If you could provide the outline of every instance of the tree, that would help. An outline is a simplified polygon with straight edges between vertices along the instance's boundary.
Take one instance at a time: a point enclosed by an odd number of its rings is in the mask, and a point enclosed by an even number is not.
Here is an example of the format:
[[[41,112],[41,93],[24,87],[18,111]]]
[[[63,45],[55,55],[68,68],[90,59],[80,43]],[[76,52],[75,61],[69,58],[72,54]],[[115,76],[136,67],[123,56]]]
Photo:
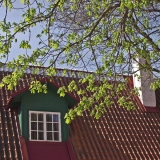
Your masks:
[[[129,75],[133,74],[132,67],[132,61],[137,61],[137,58],[142,58],[147,62],[140,65],[139,69],[146,70],[152,73],[156,79],[151,86],[154,90],[160,87],[159,73],[160,51],[160,0],[154,0],[81,0],[51,0],[45,1],[31,0],[21,0],[21,8],[16,8],[17,1],[5,0],[0,1],[1,7],[5,7],[5,14],[3,20],[0,24],[1,33],[0,40],[0,48],[1,58],[6,58],[5,64],[10,68],[14,69],[13,74],[8,76],[3,79],[0,85],[2,87],[6,84],[10,90],[17,84],[19,79],[23,77],[25,71],[29,65],[33,65],[42,66],[47,63],[46,72],[48,77],[52,77],[56,72],[55,65],[66,65],[71,68],[76,67],[88,71],[91,67],[94,71],[94,74],[90,74],[78,82],[81,83],[87,83],[88,87],[85,89],[93,94],[88,100],[83,90],[77,88],[77,85],[73,80],[68,87],[61,87],[58,92],[63,97],[67,91],[75,91],[83,97],[78,105],[75,109],[71,109],[65,116],[67,124],[77,115],[81,115],[85,109],[90,109],[98,100],[100,103],[91,109],[91,115],[98,119],[105,111],[105,106],[111,106],[112,102],[111,97],[118,94],[126,88],[128,78],[125,82],[117,82],[111,85],[104,77],[120,78],[120,75]],[[17,59],[8,62],[7,58],[13,45],[17,42],[17,35],[22,32],[25,36],[28,35],[28,40],[25,39],[20,42],[19,48],[24,49],[27,54],[20,54]],[[37,27],[40,31],[36,38],[40,45],[29,54],[33,47],[29,40],[32,38],[32,28]],[[128,110],[135,109],[134,104],[130,101],[130,97],[120,97],[118,101],[119,105],[126,107]],[[22,14],[22,19],[18,22],[9,22],[7,18],[9,12],[15,11],[19,13],[20,9]],[[31,91],[46,92],[46,86],[40,84],[37,89],[36,82],[32,82]],[[106,96],[106,90],[113,90],[112,94]],[[136,94],[138,89],[134,89],[131,94]],[[38,67],[32,72],[37,74]],[[21,66],[21,71],[18,70]],[[95,75],[97,77],[95,81]]]

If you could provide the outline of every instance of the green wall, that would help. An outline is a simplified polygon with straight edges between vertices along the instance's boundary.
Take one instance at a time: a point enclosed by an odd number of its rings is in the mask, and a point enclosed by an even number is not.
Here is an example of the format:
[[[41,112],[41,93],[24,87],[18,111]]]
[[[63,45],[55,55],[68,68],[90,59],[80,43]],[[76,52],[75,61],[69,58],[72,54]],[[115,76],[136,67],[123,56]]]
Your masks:
[[[61,114],[61,127],[62,141],[66,141],[69,135],[69,131],[68,126],[65,122],[64,118],[65,114],[68,110],[68,105],[67,98],[58,97],[60,96],[57,93],[57,89],[53,86],[49,86],[48,88],[48,92],[47,94],[41,93],[31,94],[30,91],[27,91],[21,95],[17,96],[15,99],[15,101],[20,101],[19,114],[19,119],[20,123],[21,133],[25,138],[27,140],[29,140],[29,111],[43,111],[56,112],[60,112]]]

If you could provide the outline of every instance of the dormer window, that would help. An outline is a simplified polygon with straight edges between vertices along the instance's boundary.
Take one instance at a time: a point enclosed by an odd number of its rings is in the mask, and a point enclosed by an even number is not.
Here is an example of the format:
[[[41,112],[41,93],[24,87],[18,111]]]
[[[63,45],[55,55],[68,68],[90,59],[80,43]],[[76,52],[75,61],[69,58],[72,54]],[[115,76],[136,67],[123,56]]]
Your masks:
[[[61,141],[61,128],[60,113],[56,112],[49,112],[29,111],[29,139],[35,141]]]

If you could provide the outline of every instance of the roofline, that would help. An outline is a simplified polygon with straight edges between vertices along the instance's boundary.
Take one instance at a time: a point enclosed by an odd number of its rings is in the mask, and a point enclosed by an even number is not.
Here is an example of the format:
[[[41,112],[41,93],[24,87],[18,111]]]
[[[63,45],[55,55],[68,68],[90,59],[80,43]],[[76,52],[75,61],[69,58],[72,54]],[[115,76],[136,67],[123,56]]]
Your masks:
[[[79,70],[67,68],[63,68],[53,67],[57,70],[65,70],[72,71],[76,72],[74,71],[79,72],[88,73],[92,74],[95,72],[93,71],[89,71]],[[36,66],[32,65],[28,65],[28,69],[33,68],[46,69],[50,67],[52,66],[44,67],[46,66],[38,66],[34,65]],[[3,66],[9,69],[6,65],[8,64],[0,62],[2,63],[2,67],[0,67],[1,69]],[[19,65],[22,66],[24,65]]]
[[[89,71],[85,70],[84,72],[84,70],[80,70],[67,68],[61,68],[55,67],[54,66],[55,70],[60,70],[58,71],[62,70],[66,70],[76,72],[81,72],[90,74],[94,74],[96,72],[94,71]],[[48,68],[52,66],[44,67],[46,66],[40,66],[28,65],[28,69],[33,68],[47,69]],[[130,75],[128,74],[124,75],[125,74],[118,74],[117,72],[117,76],[123,77],[124,78],[128,77],[132,77],[131,73]],[[6,65],[8,65],[6,63],[2,63],[4,67],[5,66],[7,69]],[[105,73],[103,74],[99,74],[102,75],[107,75]],[[19,65],[22,66],[24,65]]]
[[[134,95],[135,99],[139,105],[139,107],[143,112],[154,113],[160,113],[160,109],[156,106],[154,107],[148,106],[144,106],[140,100],[138,96],[135,95],[135,97]]]
[[[30,89],[28,88],[31,86],[26,86],[28,87],[25,87],[22,89],[18,91],[13,93],[14,94],[11,94],[10,98],[6,107],[6,109],[8,109],[13,101],[14,101],[14,97]],[[38,81],[42,82],[40,83],[47,82],[51,84],[57,88],[60,88],[60,86],[55,83],[50,81],[49,78],[46,77],[41,80]],[[79,99],[70,93],[67,92],[66,94],[78,102],[81,101]]]
[[[144,106],[140,100],[138,96],[134,95],[136,96],[134,96],[136,101],[138,102],[139,106],[139,107],[143,112],[156,113],[160,113],[160,109],[156,106],[154,107],[148,106]],[[22,89],[16,92],[14,92],[11,96],[9,101],[8,102],[7,106],[5,106],[7,110],[8,108],[9,110],[9,108],[11,104],[14,100],[14,97],[28,90],[29,90],[29,86],[25,87]],[[54,82],[53,81],[51,82],[49,78],[46,77],[42,79],[41,78],[40,82],[47,82],[51,84],[57,88],[59,88],[61,87]],[[80,100],[72,94],[67,92],[66,94],[72,98],[76,101],[79,102]],[[129,76],[130,80],[129,79],[128,85],[131,87],[133,87],[133,77],[131,76]],[[123,78],[125,78],[129,77],[127,76],[125,77]]]

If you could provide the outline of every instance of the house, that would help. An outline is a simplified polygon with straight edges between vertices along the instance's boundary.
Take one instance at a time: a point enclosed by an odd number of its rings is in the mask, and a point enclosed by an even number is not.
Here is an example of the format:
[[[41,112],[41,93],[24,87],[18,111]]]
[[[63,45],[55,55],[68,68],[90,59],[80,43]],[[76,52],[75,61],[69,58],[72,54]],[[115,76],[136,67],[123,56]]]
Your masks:
[[[153,99],[155,106],[147,106],[143,104],[143,100],[136,96],[132,96],[132,100],[138,108],[133,111],[128,111],[118,105],[116,100],[113,96],[114,103],[110,109],[106,108],[106,112],[99,120],[95,120],[93,117],[89,116],[89,112],[85,111],[81,117],[76,117],[74,121],[69,125],[65,124],[63,117],[67,111],[79,102],[79,98],[78,95],[69,93],[64,97],[60,97],[57,95],[57,91],[60,86],[67,85],[73,80],[78,81],[78,75],[79,71],[71,70],[67,70],[66,76],[62,76],[63,69],[57,69],[57,74],[53,77],[53,81],[51,82],[46,78],[45,74],[39,74],[33,75],[31,74],[34,67],[30,67],[26,72],[23,78],[14,89],[13,91],[8,91],[5,87],[0,90],[0,160],[55,160],[103,160],[112,160],[149,159],[160,159],[160,90],[156,90],[156,92],[148,95],[155,95],[155,100]],[[47,83],[48,89],[48,93],[31,94],[29,90],[29,84],[31,76],[43,83]],[[0,72],[0,79],[12,72],[4,66]],[[130,83],[128,86],[127,90],[122,93],[124,95],[128,95],[130,90],[133,86],[133,78],[130,76]],[[83,72],[84,76],[90,72]],[[79,87],[85,88],[87,86],[84,85]],[[43,72],[45,68],[41,68]]]

